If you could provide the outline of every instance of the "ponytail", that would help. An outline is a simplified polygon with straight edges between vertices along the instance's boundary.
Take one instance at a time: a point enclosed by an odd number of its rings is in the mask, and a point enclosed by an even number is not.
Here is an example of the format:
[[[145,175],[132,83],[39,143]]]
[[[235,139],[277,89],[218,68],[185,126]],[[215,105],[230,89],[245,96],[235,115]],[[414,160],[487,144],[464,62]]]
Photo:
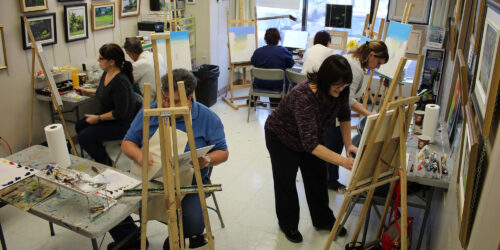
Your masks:
[[[122,65],[121,70],[121,71],[125,73],[127,77],[130,81],[132,85],[134,84],[133,69],[132,63],[129,61],[125,60]]]

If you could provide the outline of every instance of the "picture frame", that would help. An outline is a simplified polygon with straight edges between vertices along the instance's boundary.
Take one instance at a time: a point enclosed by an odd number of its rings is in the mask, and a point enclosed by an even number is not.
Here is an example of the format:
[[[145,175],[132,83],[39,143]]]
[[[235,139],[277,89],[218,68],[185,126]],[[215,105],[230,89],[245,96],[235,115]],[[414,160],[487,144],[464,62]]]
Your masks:
[[[429,26],[428,30],[427,31],[427,35],[426,46],[434,48],[443,48],[443,44],[444,44],[446,33],[446,29],[443,28],[438,26]]]
[[[330,33],[331,38],[331,42],[329,48],[345,51],[346,51],[348,35],[348,32],[344,31],[328,30],[329,35]]]
[[[196,4],[196,0],[186,0],[186,3],[189,4]]]
[[[424,44],[425,44],[426,38],[426,33],[427,29],[426,26],[414,25],[413,26],[408,41],[407,49],[406,53],[411,54],[415,54],[417,55],[422,53],[422,49]]]
[[[473,98],[477,115],[479,119],[479,123],[482,136],[488,136],[491,129],[496,101],[498,94],[498,90],[500,79],[500,71],[493,69],[498,69],[500,66],[500,52],[499,48],[500,38],[500,11],[497,6],[488,3],[486,12],[486,16],[483,30],[480,55],[479,54],[478,65],[473,90]]]
[[[486,0],[476,0],[478,1],[476,6],[474,22],[472,34],[471,39],[474,39],[474,54],[479,54],[480,40],[483,28],[485,15]]]
[[[115,26],[115,6],[114,2],[100,2],[91,4],[91,13],[92,31],[102,30],[112,28]]]
[[[43,10],[47,10],[48,9],[48,5],[47,0],[19,0],[20,2],[21,12],[25,12],[23,13],[30,12]]]
[[[141,0],[118,0],[119,2],[119,10],[120,8],[119,17],[121,18],[137,16],[141,15],[140,14],[140,12]]]
[[[457,191],[457,197],[459,217],[459,222],[460,228],[459,233],[459,237],[462,247],[466,246],[468,235],[470,234],[469,230],[470,230],[469,224],[473,217],[471,213],[471,209],[473,193],[478,189],[475,186],[475,179],[476,179],[480,148],[482,145],[480,137],[474,121],[474,118],[471,103],[464,105],[462,111],[465,117],[463,125],[462,142],[462,147],[459,162],[459,168],[457,178],[457,182],[458,186]]]
[[[46,13],[48,14],[26,16],[27,20],[30,25],[33,34],[37,43],[41,43],[42,46],[56,44],[57,41],[56,17],[55,13]],[[23,48],[24,50],[31,49],[31,44],[26,27],[25,26],[23,16],[21,16],[21,21]]]
[[[439,93],[442,75],[444,62],[446,53],[444,49],[432,48],[426,47],[423,52],[424,58],[420,89],[427,89],[432,92],[432,103],[436,103]]]
[[[412,24],[423,24],[427,25],[429,22],[430,11],[432,0],[408,0],[410,1],[404,0],[389,1],[389,8],[387,20],[396,21],[401,21],[405,7],[406,2],[409,2],[413,4],[412,10],[410,14],[409,23]]]
[[[66,5],[64,7],[64,20],[65,28],[66,42],[71,42],[88,38],[88,21],[87,8],[87,4],[83,3],[84,4]]]
[[[2,69],[6,69],[8,66],[7,59],[5,42],[4,33],[4,28],[3,24],[0,24],[0,70]]]

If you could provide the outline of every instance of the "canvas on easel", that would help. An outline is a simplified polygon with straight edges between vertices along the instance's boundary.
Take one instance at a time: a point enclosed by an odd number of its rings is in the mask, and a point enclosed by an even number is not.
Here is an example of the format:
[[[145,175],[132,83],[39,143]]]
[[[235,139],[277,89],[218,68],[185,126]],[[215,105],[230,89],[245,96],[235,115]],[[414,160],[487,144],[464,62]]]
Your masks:
[[[236,63],[246,63],[250,62],[251,57],[256,49],[255,39],[256,35],[255,30],[253,26],[246,26],[242,27],[229,27],[229,45],[231,53],[230,52],[231,58],[231,63],[235,64]]]
[[[69,142],[71,146],[71,150],[74,155],[78,155],[67,126],[64,117],[62,113],[63,109],[63,103],[58,91],[54,78],[51,71],[49,69],[48,63],[41,44],[37,43],[34,37],[29,24],[26,17],[23,17],[23,21],[25,25],[26,32],[28,36],[31,43],[32,56],[31,65],[31,78],[30,111],[30,121],[29,142],[29,146],[33,145],[32,144],[33,130],[33,116],[35,92],[34,86],[35,78],[35,66],[36,58],[38,58],[39,63],[42,70],[48,83],[48,86],[51,93],[51,100],[55,110],[58,114],[60,120],[63,126],[66,138]]]
[[[385,40],[385,42],[388,48],[389,56],[389,61],[381,66],[378,72],[383,75],[390,79],[392,79],[396,73],[397,65],[402,57],[405,57],[407,46],[408,41],[412,27],[411,25],[400,23],[394,22],[390,22]]]
[[[189,42],[189,31],[176,31],[174,32],[170,32],[172,51],[171,49],[172,64],[172,68],[175,69],[180,68],[192,71],[191,56],[191,52]],[[158,50],[161,55],[166,55],[166,40],[158,40]]]

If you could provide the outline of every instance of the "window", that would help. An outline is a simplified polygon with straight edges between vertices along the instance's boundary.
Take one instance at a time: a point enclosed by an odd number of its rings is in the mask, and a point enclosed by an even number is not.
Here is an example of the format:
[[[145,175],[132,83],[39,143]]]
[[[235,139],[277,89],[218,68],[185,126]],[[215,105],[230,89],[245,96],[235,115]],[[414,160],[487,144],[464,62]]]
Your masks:
[[[257,6],[257,18],[266,17],[275,17],[287,15],[291,15],[297,19],[297,21],[294,21],[286,17],[274,19],[258,21],[258,27],[257,25],[258,33],[258,46],[260,47],[266,45],[264,38],[265,33],[268,28],[277,28],[280,32],[282,39],[284,35],[284,30],[301,30],[302,26],[302,14],[300,10],[296,10],[276,8],[263,7]],[[302,9],[302,1],[301,3],[300,9]]]

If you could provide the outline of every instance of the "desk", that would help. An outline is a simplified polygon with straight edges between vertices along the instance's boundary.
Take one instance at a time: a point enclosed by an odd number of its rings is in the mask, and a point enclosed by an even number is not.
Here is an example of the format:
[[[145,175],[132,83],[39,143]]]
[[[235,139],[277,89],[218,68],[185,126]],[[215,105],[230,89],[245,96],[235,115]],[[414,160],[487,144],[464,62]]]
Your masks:
[[[141,197],[121,197],[115,205],[92,221],[90,221],[87,201],[84,197],[62,188],[61,191],[45,200],[32,207],[28,212],[36,216],[80,234],[91,239],[94,250],[98,249],[96,238],[103,235],[131,214],[139,209],[141,204]],[[31,167],[38,169],[44,168],[50,161],[50,154],[47,147],[36,145],[11,155],[6,159]],[[107,166],[85,159],[70,154],[72,166],[76,168],[84,168],[84,171],[92,176],[95,175],[87,166],[95,166],[101,170],[107,168]]]
[[[64,107],[69,105],[70,109],[62,111],[62,113],[75,113],[75,120],[65,120],[71,122],[75,122],[79,120],[79,106],[88,103],[92,102],[93,98],[86,96],[76,96],[74,90],[72,90],[60,96],[63,102]],[[51,97],[46,95],[36,94],[36,98],[41,101],[48,102],[50,107],[52,123],[55,123],[55,119],[58,118],[57,114],[54,110]]]

